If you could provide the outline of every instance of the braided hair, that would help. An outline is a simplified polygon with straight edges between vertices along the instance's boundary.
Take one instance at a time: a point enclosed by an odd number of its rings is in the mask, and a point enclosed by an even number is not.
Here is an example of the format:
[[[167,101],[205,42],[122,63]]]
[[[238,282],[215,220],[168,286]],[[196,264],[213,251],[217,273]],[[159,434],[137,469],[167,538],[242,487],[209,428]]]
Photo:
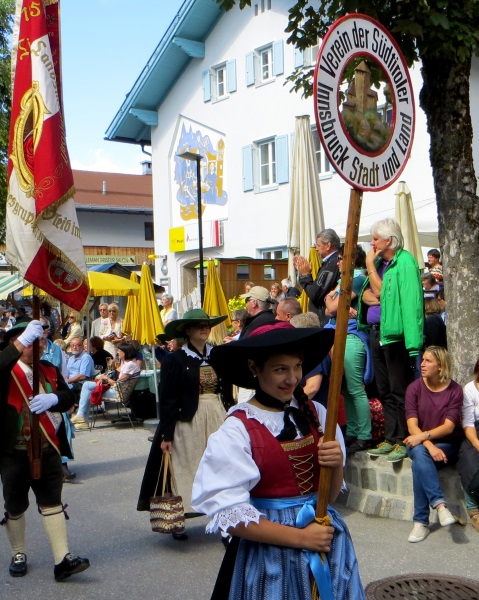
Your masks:
[[[303,387],[299,384],[294,391],[293,396],[297,401],[299,410],[304,413],[309,423],[313,425],[319,432],[320,434],[324,433],[318,419],[316,411],[312,409],[308,397],[304,391]]]

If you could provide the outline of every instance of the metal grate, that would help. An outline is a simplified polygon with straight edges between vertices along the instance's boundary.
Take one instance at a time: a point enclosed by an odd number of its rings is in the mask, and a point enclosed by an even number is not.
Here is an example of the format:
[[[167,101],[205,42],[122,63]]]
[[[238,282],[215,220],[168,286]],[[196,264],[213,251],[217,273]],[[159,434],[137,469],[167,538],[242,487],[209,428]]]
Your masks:
[[[409,574],[396,576],[370,583],[366,588],[366,595],[368,600],[479,600],[479,581],[454,576],[430,574]]]

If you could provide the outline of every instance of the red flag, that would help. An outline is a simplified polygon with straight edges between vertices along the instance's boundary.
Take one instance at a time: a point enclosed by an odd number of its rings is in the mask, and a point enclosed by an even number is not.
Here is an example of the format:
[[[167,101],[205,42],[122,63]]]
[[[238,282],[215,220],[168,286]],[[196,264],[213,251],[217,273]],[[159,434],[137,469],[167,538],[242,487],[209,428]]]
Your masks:
[[[60,70],[59,15],[59,0],[16,0],[16,8],[12,58],[12,108],[9,147],[6,249],[6,259],[16,267],[24,278],[38,288],[76,310],[82,309],[88,297],[89,291],[83,248],[74,200],[73,177],[66,144],[62,106]]]

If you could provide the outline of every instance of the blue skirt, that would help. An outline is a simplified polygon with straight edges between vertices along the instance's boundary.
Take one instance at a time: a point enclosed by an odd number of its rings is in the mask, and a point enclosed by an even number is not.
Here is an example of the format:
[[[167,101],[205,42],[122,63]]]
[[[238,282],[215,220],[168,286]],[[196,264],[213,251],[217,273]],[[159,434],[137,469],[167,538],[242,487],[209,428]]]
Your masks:
[[[287,547],[270,545],[241,539],[235,562],[229,596],[229,600],[311,600],[310,565],[311,552]],[[331,519],[331,523],[335,530],[330,551],[327,555],[332,592],[328,595],[335,600],[365,600],[365,593],[360,580],[357,561],[350,534],[342,517],[332,508],[328,506],[328,513]],[[252,502],[270,521],[289,526],[297,526],[297,517],[306,502],[312,506],[315,500],[315,496],[291,498],[286,499],[289,506],[280,509],[277,504],[281,505],[281,499],[270,501],[262,499]],[[321,594],[321,599],[325,600],[327,594]]]

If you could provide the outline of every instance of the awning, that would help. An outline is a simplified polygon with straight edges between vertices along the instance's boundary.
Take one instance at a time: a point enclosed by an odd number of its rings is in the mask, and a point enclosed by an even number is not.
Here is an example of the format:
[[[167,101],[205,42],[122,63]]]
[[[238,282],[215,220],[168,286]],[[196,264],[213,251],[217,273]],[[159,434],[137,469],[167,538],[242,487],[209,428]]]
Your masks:
[[[25,283],[25,279],[17,273],[13,274],[9,274],[5,276],[0,279],[0,300],[5,300],[9,294],[13,293],[20,289],[24,287]]]
[[[113,267],[113,266],[118,263],[105,263],[107,264],[89,265],[88,266],[88,270],[100,272],[106,272]]]

